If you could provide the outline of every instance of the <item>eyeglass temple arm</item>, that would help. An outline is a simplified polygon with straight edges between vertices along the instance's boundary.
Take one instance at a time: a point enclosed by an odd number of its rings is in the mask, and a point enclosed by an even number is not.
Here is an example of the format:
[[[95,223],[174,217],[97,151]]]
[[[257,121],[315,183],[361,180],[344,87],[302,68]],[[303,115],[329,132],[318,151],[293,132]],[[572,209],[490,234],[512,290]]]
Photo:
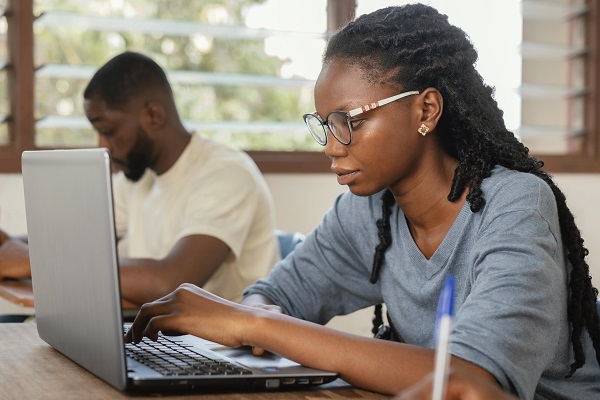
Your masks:
[[[362,106],[362,107],[351,110],[348,113],[349,117],[352,117],[362,113],[382,106],[407,96],[412,95],[419,94],[419,91],[409,91],[381,100],[377,102]]]

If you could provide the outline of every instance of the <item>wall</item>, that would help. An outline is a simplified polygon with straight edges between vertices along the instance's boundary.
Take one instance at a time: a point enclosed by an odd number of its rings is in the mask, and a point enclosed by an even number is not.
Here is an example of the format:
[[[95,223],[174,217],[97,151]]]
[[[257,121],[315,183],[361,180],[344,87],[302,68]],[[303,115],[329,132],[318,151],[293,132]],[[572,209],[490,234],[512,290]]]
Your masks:
[[[339,186],[332,174],[267,174],[266,179],[274,198],[279,228],[287,230],[308,233],[317,225],[332,203],[336,196],[347,189]],[[567,201],[582,232],[586,245],[590,251],[589,262],[595,286],[600,288],[600,211],[596,200],[600,195],[600,174],[560,174],[555,176],[555,180],[567,196]],[[15,235],[24,234],[26,230],[21,177],[15,174],[0,174],[0,226],[9,233]],[[329,324],[336,328],[356,333],[369,335],[371,314],[371,310],[364,310],[352,316],[335,319]],[[22,311],[0,299],[0,313]]]

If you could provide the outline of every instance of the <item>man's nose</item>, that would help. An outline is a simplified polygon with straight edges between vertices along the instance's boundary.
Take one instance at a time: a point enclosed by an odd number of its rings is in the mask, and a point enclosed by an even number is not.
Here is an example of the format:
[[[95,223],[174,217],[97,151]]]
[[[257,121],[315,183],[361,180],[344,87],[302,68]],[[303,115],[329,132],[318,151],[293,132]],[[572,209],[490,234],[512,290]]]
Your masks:
[[[99,135],[98,138],[98,147],[103,148],[107,148],[112,154],[112,149],[110,145],[108,140],[102,136]]]

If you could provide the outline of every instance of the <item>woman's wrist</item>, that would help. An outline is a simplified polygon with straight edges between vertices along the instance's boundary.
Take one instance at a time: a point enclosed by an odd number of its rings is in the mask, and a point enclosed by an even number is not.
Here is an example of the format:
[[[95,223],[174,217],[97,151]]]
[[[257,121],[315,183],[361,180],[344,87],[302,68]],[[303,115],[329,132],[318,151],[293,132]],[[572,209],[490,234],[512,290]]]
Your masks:
[[[240,325],[242,329],[240,336],[243,344],[255,347],[261,347],[271,342],[269,338],[270,334],[277,330],[273,328],[280,316],[284,315],[283,310],[278,306],[270,304],[266,304],[262,303],[254,303],[250,305],[246,304],[241,304],[244,306],[243,321]]]

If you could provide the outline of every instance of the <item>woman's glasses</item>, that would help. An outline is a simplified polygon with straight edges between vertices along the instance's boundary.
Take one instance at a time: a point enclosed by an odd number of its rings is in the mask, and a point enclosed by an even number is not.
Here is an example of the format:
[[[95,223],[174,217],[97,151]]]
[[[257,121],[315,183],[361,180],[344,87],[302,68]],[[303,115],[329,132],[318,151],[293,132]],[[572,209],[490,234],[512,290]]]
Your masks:
[[[351,118],[366,112],[385,105],[410,95],[415,95],[420,93],[417,91],[409,91],[390,97],[384,99],[377,102],[354,109],[347,112],[341,111],[331,111],[323,121],[316,113],[305,114],[303,118],[312,136],[320,145],[325,146],[327,142],[327,134],[326,125],[337,140],[344,145],[350,145],[352,138],[352,126],[353,122]]]

